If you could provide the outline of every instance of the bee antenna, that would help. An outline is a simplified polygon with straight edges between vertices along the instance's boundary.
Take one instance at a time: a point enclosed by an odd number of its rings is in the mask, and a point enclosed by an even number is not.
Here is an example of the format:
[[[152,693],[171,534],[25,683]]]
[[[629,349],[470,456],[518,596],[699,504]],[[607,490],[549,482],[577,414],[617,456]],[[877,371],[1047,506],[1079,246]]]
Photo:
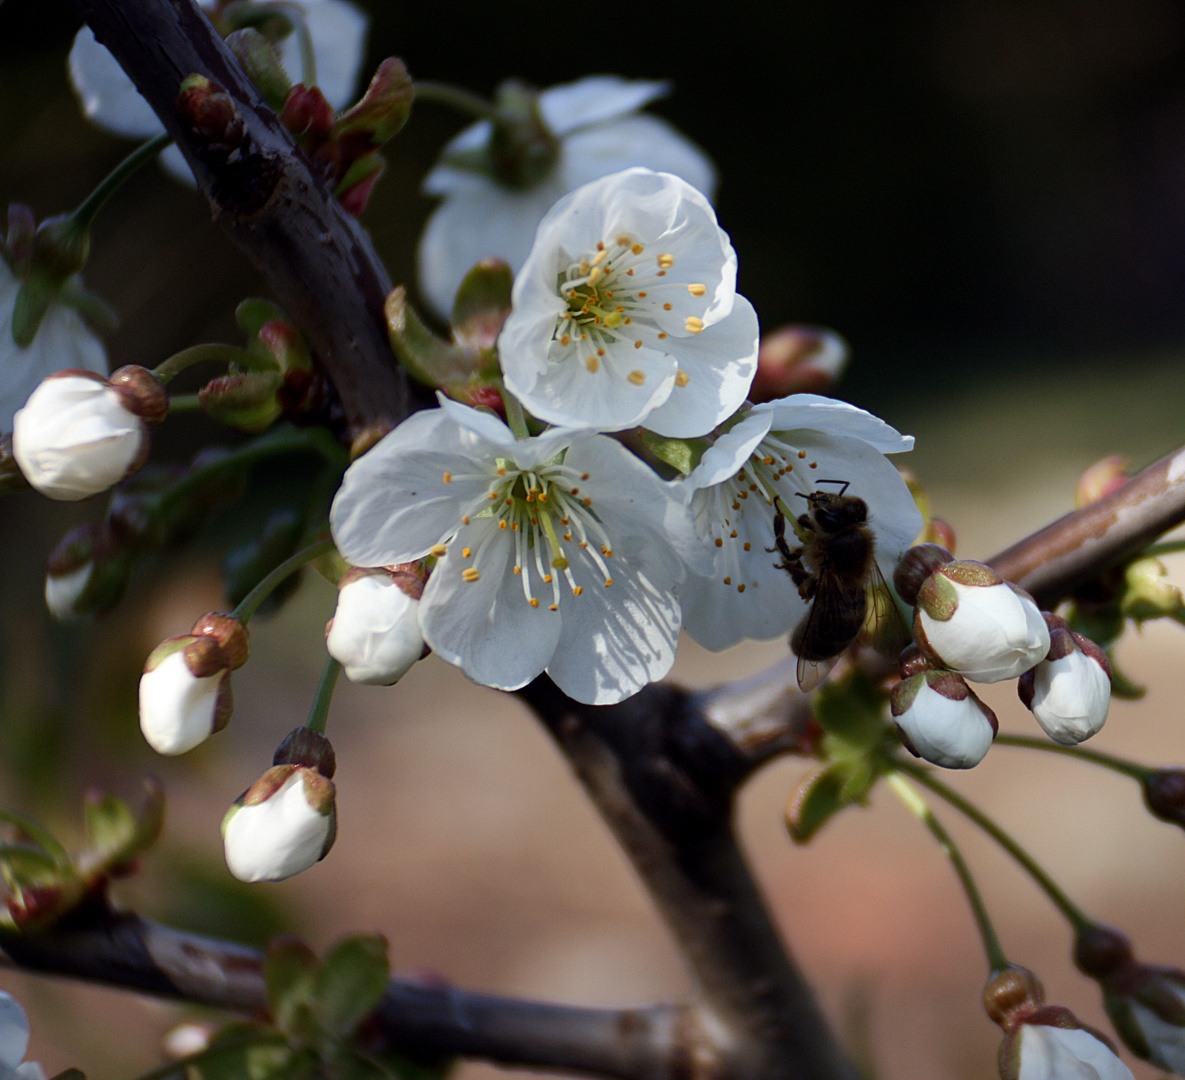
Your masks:
[[[810,494],[802,492],[795,492],[796,497],[802,497],[809,501],[810,497]]]
[[[850,481],[843,481],[835,479],[836,480],[820,480],[816,482],[820,485],[825,484],[833,484],[840,485],[840,489],[838,495],[842,496],[850,485]]]

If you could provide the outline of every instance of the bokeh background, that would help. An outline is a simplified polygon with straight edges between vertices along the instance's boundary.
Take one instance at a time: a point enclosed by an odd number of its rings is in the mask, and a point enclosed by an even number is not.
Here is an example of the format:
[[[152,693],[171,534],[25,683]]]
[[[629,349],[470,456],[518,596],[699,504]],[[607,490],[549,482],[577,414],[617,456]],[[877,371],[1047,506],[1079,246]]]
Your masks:
[[[371,61],[399,54],[415,74],[489,93],[507,75],[545,85],[603,71],[673,80],[675,93],[655,107],[712,153],[722,174],[717,210],[740,255],[740,283],[769,329],[792,320],[832,325],[850,340],[854,360],[840,392],[919,437],[909,464],[958,533],[960,554],[984,557],[1071,508],[1075,475],[1106,452],[1144,463],[1182,443],[1185,372],[1185,9],[1170,0],[933,0],[927,4],[637,5],[603,11],[537,2],[422,4],[372,1]],[[295,881],[245,890],[223,868],[217,827],[227,804],[267,766],[276,742],[304,719],[322,662],[321,627],[332,611],[332,589],[313,578],[277,617],[253,626],[253,662],[236,676],[236,717],[229,730],[180,761],[153,756],[135,723],[135,683],[146,652],[221,602],[218,561],[295,490],[281,470],[261,468],[245,502],[218,516],[192,546],[140,567],[123,607],[91,626],[54,625],[40,602],[44,557],[70,526],[102,515],[101,500],[69,507],[16,495],[0,507],[0,801],[77,836],[81,791],[94,784],[132,795],[146,772],[165,780],[172,808],[163,845],[118,895],[146,916],[257,944],[287,928],[322,948],[349,930],[384,932],[396,970],[429,972],[483,990],[603,1005],[676,997],[687,989],[678,959],[626,865],[546,738],[514,700],[480,689],[432,658],[392,689],[340,687],[329,726],[339,757],[340,839],[327,860]],[[841,818],[805,850],[791,846],[781,822],[785,798],[804,765],[785,760],[759,774],[741,799],[740,825],[776,915],[834,1020],[886,1080],[990,1079],[999,1036],[979,1007],[983,959],[955,879],[927,837],[885,791]],[[1063,759],[1000,747],[957,784],[1008,824],[1091,914],[1127,929],[1144,959],[1185,966],[1181,921],[1185,836],[1147,817],[1130,782]],[[190,193],[148,168],[99,217],[86,281],[118,310],[123,324],[108,340],[112,362],[153,364],[195,341],[236,340],[232,308],[261,287]],[[41,217],[74,207],[129,147],[82,122],[63,73],[75,21],[62,3],[9,0],[0,6],[0,201],[26,201]],[[52,1071],[77,1064],[95,1078],[133,1076],[157,1064],[159,1036],[188,1012],[144,998],[0,971],[0,986],[21,996],[34,1018],[33,1052]],[[951,821],[979,873],[1009,955],[1044,977],[1049,997],[1102,1024],[1097,991],[1068,965],[1069,934],[1047,903],[990,845]],[[1185,639],[1179,626],[1150,627],[1121,646],[1125,671],[1151,688],[1142,703],[1118,703],[1096,745],[1159,763],[1184,761]],[[391,148],[389,168],[364,218],[397,281],[413,282],[414,243],[431,204],[417,189],[439,148],[464,119],[426,104]],[[711,657],[685,642],[673,678],[697,686],[756,671],[785,655],[779,641]],[[161,460],[183,460],[207,440],[234,440],[199,418],[180,417],[161,428],[154,449]],[[985,695],[1008,731],[1033,730],[1007,685]],[[497,1071],[471,1062],[457,1076],[477,1080]]]

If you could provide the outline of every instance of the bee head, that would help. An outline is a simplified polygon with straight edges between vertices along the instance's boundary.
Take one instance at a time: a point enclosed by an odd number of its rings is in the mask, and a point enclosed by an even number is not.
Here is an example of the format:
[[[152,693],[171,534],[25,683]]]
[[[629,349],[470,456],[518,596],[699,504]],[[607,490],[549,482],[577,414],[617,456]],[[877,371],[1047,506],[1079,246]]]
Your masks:
[[[845,527],[864,523],[867,519],[867,504],[858,497],[822,491],[817,491],[805,496],[819,529],[829,532],[835,532]]]

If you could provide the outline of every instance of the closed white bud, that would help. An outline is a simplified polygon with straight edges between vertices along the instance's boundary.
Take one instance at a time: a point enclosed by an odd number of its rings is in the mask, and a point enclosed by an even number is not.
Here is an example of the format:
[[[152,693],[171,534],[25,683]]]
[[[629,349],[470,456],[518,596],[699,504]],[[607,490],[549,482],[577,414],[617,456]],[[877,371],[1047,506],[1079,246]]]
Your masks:
[[[42,381],[13,420],[13,453],[24,476],[37,491],[57,500],[79,500],[106,490],[123,479],[141,464],[147,447],[147,423],[157,423],[168,407],[163,388],[145,369],[131,369],[138,374],[129,379],[124,368],[108,380],[87,371],[65,371]]]
[[[331,780],[311,768],[286,763],[269,769],[229,810],[222,823],[225,858],[231,873],[243,882],[280,881],[308,869],[327,854],[336,836],[335,790]]]
[[[47,572],[45,584],[45,597],[47,608],[54,617],[60,621],[71,621],[80,617],[80,612],[77,605],[90,582],[94,568],[94,563],[89,561],[72,570],[58,575],[51,571]]]
[[[410,572],[392,572],[384,568],[370,569],[354,568],[342,578],[335,613],[327,628],[327,650],[343,667],[346,675],[352,682],[370,685],[390,685],[399,680],[424,654],[424,642],[419,623],[419,596],[423,586],[422,578]]]
[[[16,999],[4,991],[0,991],[0,1076],[5,1080],[45,1080],[46,1073],[38,1062],[22,1062],[28,1045],[30,1032],[27,1016],[24,1009]]]
[[[953,561],[935,571],[919,589],[914,624],[915,639],[921,649],[936,660],[939,665],[976,682],[996,682],[1018,677],[1041,661],[1049,650],[1050,638],[1044,618],[1031,598],[1004,580],[986,565],[969,561]]]
[[[907,747],[917,755],[934,764],[949,768],[971,768],[982,760],[994,740],[998,727],[994,713],[977,698],[962,678],[953,672],[929,670],[902,680],[892,691],[892,713]]]
[[[1134,1080],[1132,1072],[1105,1042],[1084,1028],[1068,1028],[1046,1024],[1029,1023],[1020,1025],[1016,1034],[1014,1068],[1002,1064],[1001,1073],[1003,1080]]]
[[[1064,621],[1056,616],[1046,616],[1051,625],[1051,646],[1046,659],[1021,677],[1017,687],[1021,700],[1032,712],[1045,733],[1054,741],[1063,745],[1075,745],[1093,736],[1103,727],[1108,713],[1111,690],[1111,671],[1109,662],[1101,649],[1086,637],[1070,632]]]

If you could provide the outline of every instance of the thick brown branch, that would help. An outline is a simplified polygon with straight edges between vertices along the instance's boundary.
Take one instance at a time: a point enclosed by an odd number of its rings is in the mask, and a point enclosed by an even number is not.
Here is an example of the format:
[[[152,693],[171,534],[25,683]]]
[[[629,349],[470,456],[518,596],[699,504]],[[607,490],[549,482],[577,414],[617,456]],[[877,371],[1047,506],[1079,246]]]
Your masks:
[[[1073,589],[1091,580],[1110,566],[1137,553],[1162,534],[1185,520],[1185,448],[1178,449],[1147,468],[1118,490],[1100,500],[1055,521],[987,561],[1003,576],[1031,593],[1042,608],[1050,609]]]
[[[388,429],[408,414],[408,389],[387,342],[381,305],[392,286],[365,233],[332,197],[207,20],[190,0],[67,0],[122,65],[184,153],[212,207],[214,218],[262,274],[283,306],[309,338],[319,360],[340,394],[351,438]],[[176,113],[181,80],[194,73],[208,77],[228,94],[241,127],[200,135]],[[210,144],[221,139],[222,153],[213,153]]]
[[[680,1009],[662,1005],[639,1009],[607,1010],[559,1006],[474,993],[443,984],[393,977],[367,1031],[383,1043],[380,1047],[424,1062],[459,1055],[500,1063],[631,1080],[678,1080],[686,1074],[685,1026]],[[64,975],[169,998],[255,1014],[267,1012],[261,953],[244,947],[178,931],[128,915],[115,915],[99,907],[76,914],[68,924],[43,933],[0,936],[0,963],[44,973]]]
[[[856,1074],[837,1047],[810,990],[789,957],[738,846],[732,827],[733,792],[753,763],[702,717],[688,695],[670,687],[652,686],[615,707],[584,706],[567,698],[544,676],[520,692],[551,731],[649,891],[687,963],[698,992],[695,1038],[699,1049],[690,1063],[696,1075],[734,1080],[792,1078],[799,1080],[852,1080]]]

